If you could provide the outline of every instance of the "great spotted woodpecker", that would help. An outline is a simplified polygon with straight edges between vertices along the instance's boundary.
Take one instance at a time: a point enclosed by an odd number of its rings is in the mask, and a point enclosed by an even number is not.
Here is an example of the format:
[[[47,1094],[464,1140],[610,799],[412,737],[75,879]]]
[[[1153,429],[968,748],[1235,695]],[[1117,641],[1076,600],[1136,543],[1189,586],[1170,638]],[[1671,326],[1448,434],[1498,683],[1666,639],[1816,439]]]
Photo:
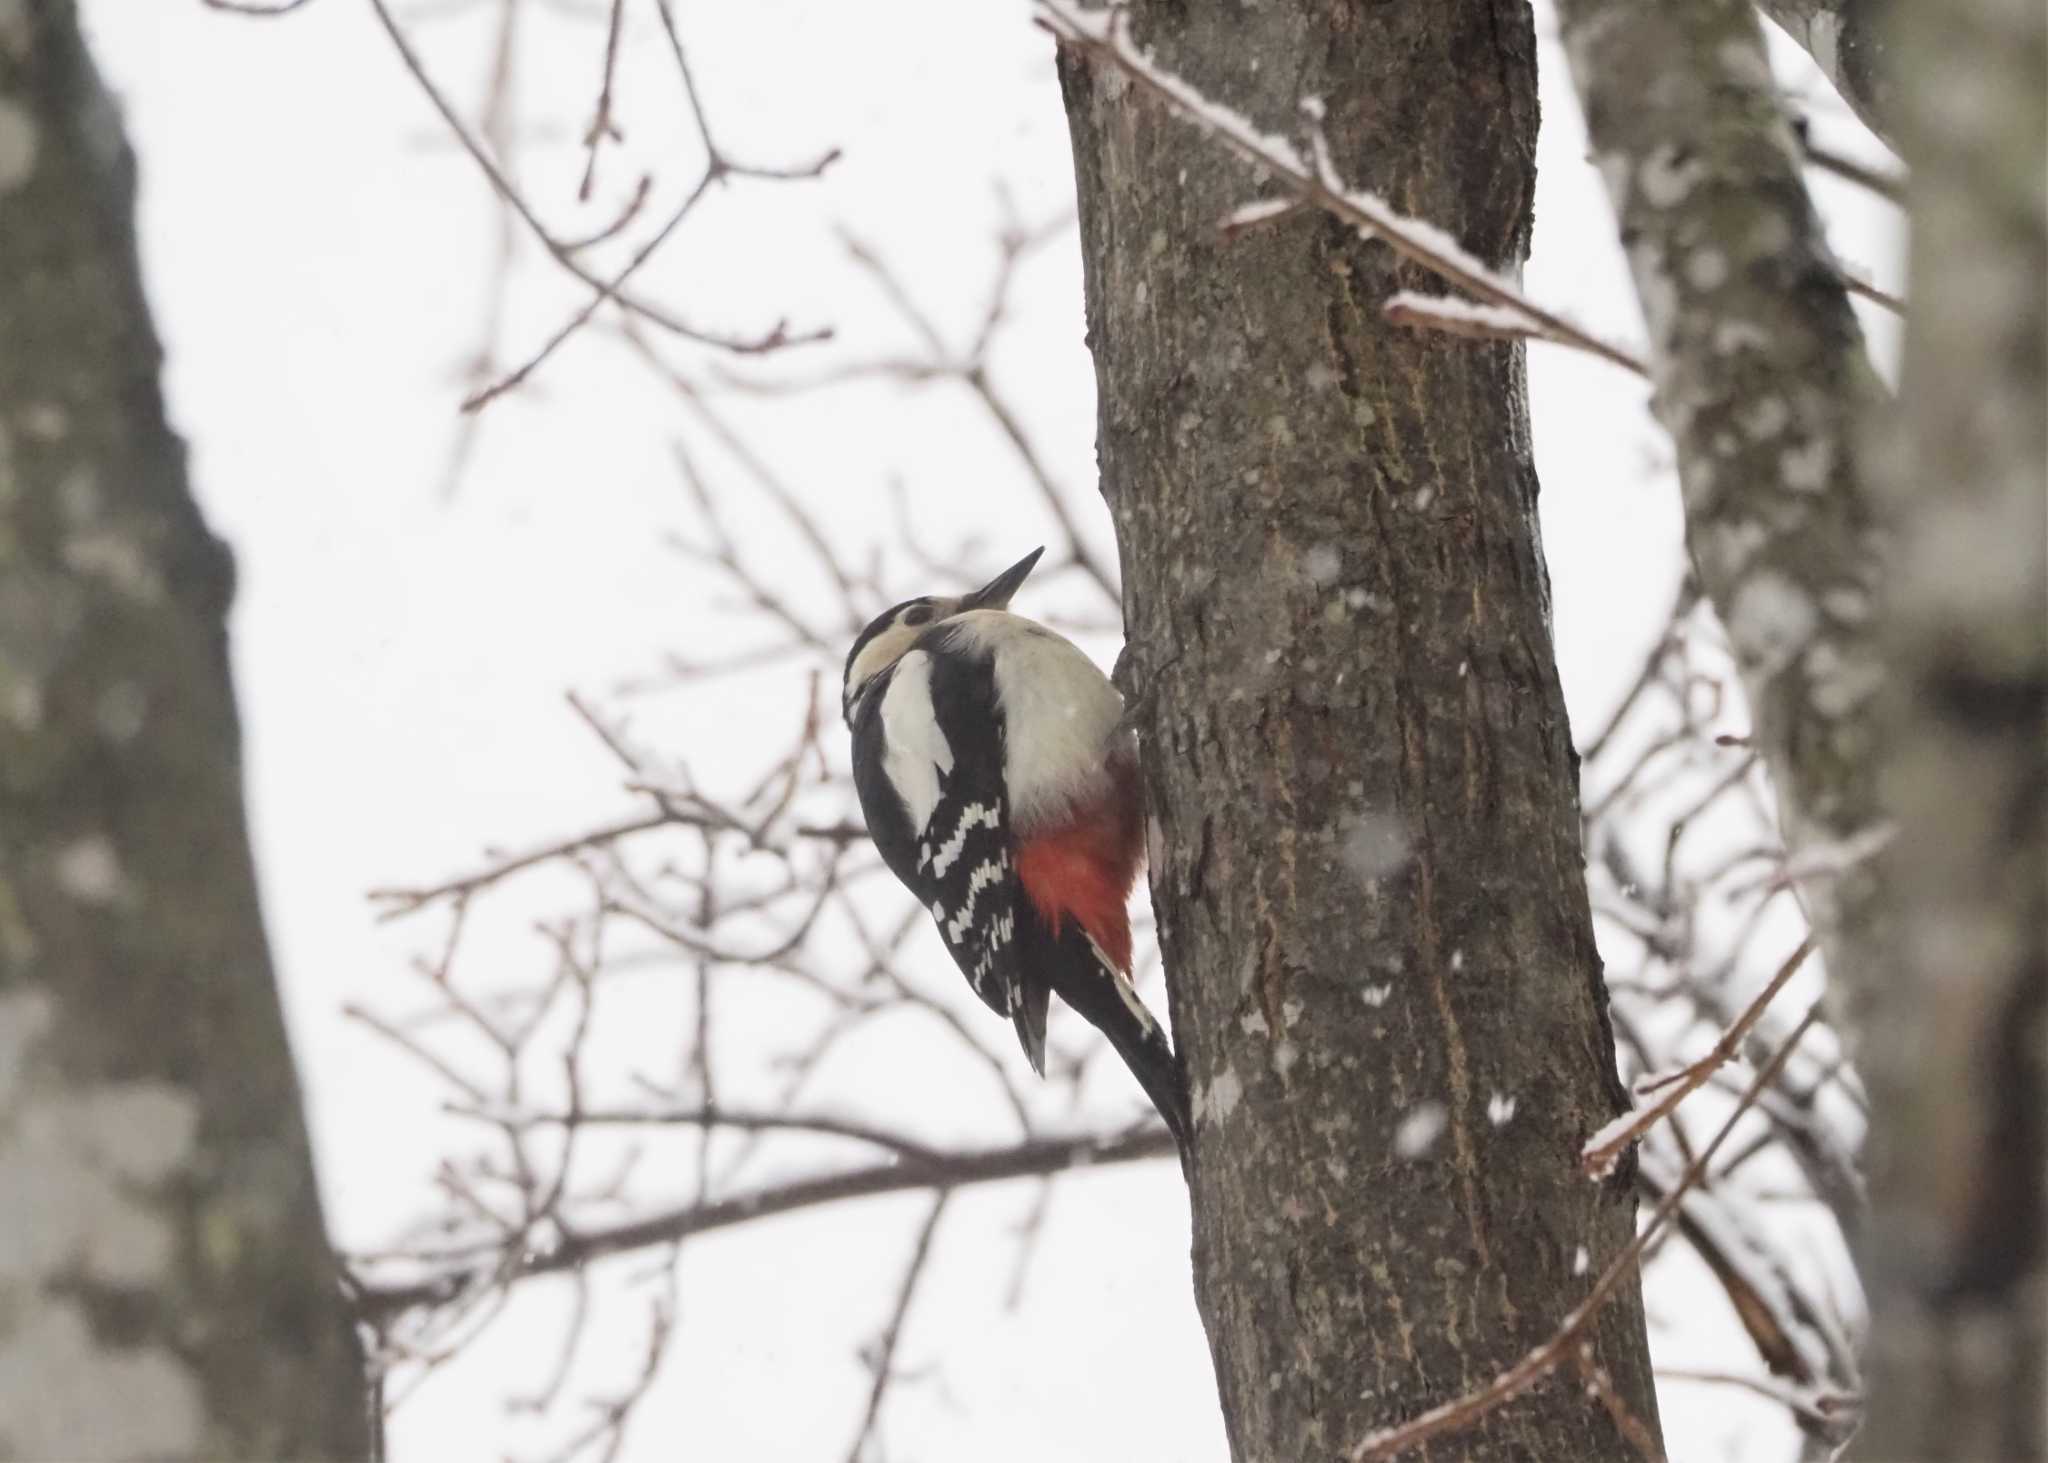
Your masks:
[[[850,648],[844,672],[843,713],[852,734],[855,785],[871,836],[888,867],[932,915],[955,961],[985,1005],[1012,1021],[1030,1065],[1043,1076],[1048,1001],[1054,991],[1109,1039],[1187,1154],[1190,1125],[1184,1079],[1166,1035],[1129,983],[1132,941],[1127,903],[1145,852],[1134,738],[1122,724],[1123,700],[1108,678],[1070,641],[1006,607],[1041,555],[1041,548],[965,597],[909,599],[872,620]]]

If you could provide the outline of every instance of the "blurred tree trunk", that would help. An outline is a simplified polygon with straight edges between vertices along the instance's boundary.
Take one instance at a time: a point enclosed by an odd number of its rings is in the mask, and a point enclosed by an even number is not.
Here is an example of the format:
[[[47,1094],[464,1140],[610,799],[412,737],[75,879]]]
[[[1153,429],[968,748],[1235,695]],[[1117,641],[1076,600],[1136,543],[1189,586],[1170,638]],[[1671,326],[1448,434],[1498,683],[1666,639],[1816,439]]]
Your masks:
[[[1888,797],[1900,825],[1890,868],[1901,937],[1878,966],[1860,1058],[1872,1097],[1872,1225],[1862,1257],[1875,1318],[1868,1368],[1871,1409],[1860,1454],[1873,1459],[2040,1459],[2048,1456],[2048,1277],[2042,1258],[2048,1172],[2048,614],[2048,122],[2048,16],[2039,0],[1919,0],[1903,6],[1893,53],[1915,59],[1899,78],[1912,183],[1914,239],[1901,412],[1879,425],[1899,532],[1888,625],[1893,675]]]
[[[1876,704],[1883,673],[1872,624],[1883,573],[1881,537],[1858,447],[1863,422],[1887,400],[1801,173],[1754,10],[1722,0],[1558,0],[1561,36],[1648,326],[1655,412],[1675,445],[1690,561],[1727,635],[1748,703],[1754,746],[1770,773],[1787,851],[1838,868],[1802,882],[1799,892],[1833,969],[1848,968],[1882,910],[1872,862],[1845,855],[1867,846],[1884,819],[1878,795]]]
[[[1198,1126],[1192,1176],[1196,1283],[1236,1459],[1331,1459],[1367,1433],[1480,1384],[1544,1340],[1634,1228],[1630,1175],[1592,1185],[1574,1167],[1581,1141],[1623,1107],[1583,878],[1574,757],[1552,651],[1520,348],[1394,331],[1377,307],[1395,288],[1436,288],[1423,273],[1316,213],[1296,213],[1226,242],[1217,221],[1259,193],[1259,179],[1212,141],[1069,54],[1061,65],[1077,164],[1090,338],[1098,370],[1101,479],[1120,537],[1131,676],[1155,828],[1151,879]],[[1186,0],[1133,6],[1134,37],[1170,69],[1267,130],[1300,136],[1303,96],[1320,98],[1337,167],[1504,269],[1518,268],[1528,243],[1537,120],[1534,33],[1524,0],[1360,7]],[[1558,1381],[1494,1413],[1452,1445],[1472,1458],[1635,1459],[1636,1453],[1602,1404]],[[1657,1421],[1639,1299],[1632,1289],[1604,1313],[1595,1344],[1623,1405],[1653,1431]]]
[[[131,163],[114,108],[84,54],[72,0],[0,3],[0,1176],[0,1455],[24,1458],[338,1458],[367,1452],[358,1355],[326,1245],[292,1068],[261,928],[243,819],[238,738],[223,635],[233,569],[188,496],[181,444],[166,425],[157,383],[160,354],[144,305],[135,252]]]

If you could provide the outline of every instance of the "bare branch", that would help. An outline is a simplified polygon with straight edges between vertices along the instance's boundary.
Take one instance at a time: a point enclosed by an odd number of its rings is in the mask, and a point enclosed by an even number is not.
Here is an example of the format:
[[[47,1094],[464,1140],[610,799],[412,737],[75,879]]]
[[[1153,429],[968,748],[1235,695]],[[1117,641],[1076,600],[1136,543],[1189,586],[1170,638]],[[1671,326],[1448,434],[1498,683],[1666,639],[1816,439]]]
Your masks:
[[[1906,185],[1903,177],[1879,171],[1823,146],[1814,141],[1802,119],[1797,131],[1802,153],[1807,161],[1827,172],[1859,186],[1891,203],[1904,207]]]
[[[563,1236],[557,1244],[514,1256],[469,1247],[466,1254],[494,1261],[488,1273],[468,1266],[444,1270],[430,1279],[389,1286],[361,1283],[358,1313],[368,1321],[424,1306],[437,1305],[473,1286],[490,1273],[510,1280],[571,1270],[589,1262],[773,1216],[843,1201],[893,1193],[961,1188],[1018,1178],[1155,1159],[1175,1153],[1174,1138],[1161,1126],[1147,1126],[1121,1136],[1091,1134],[1044,1137],[1004,1147],[940,1152],[936,1161],[910,1160],[807,1178],[613,1226],[594,1228]],[[460,1247],[443,1257],[461,1259],[466,1251]]]
[[[875,1433],[885,1397],[894,1375],[894,1359],[917,1288],[924,1273],[934,1238],[944,1214],[951,1191],[942,1189],[937,1195],[917,1238],[901,1281],[894,1308],[869,1362],[873,1376],[862,1422],[847,1455],[847,1463],[860,1463],[867,1443]]]
[[[587,1127],[687,1126],[709,1130],[726,1129],[744,1132],[790,1132],[843,1138],[877,1146],[914,1161],[935,1165],[945,1162],[944,1155],[927,1144],[870,1123],[823,1114],[745,1111],[714,1106],[605,1109],[576,1107],[566,1111],[513,1111],[450,1103],[443,1110],[499,1125]]]

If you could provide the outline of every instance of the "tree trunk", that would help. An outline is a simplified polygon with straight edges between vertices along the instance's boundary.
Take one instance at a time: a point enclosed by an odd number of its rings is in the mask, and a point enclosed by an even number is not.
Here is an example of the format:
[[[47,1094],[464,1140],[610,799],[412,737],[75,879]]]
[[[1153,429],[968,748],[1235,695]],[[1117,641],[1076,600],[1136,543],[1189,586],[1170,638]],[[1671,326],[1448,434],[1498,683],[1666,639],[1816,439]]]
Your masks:
[[[1589,1185],[1574,1167],[1583,1138],[1622,1108],[1583,876],[1572,744],[1553,662],[1520,348],[1397,332],[1378,305],[1394,289],[1434,287],[1426,275],[1315,213],[1295,213],[1226,243],[1218,219],[1258,194],[1258,179],[1212,141],[1069,55],[1061,67],[1077,165],[1090,335],[1099,377],[1099,466],[1121,545],[1130,670],[1152,811],[1152,887],[1198,1127],[1191,1175],[1196,1284],[1237,1460],[1326,1460],[1371,1432],[1482,1383],[1543,1340],[1633,1229],[1631,1176]],[[1532,20],[1523,0],[1449,0],[1425,6],[1236,5],[1188,0],[1135,6],[1135,33],[1160,62],[1268,130],[1300,135],[1303,97],[1318,97],[1337,167],[1503,268],[1517,268],[1528,243],[1537,114]],[[1493,1414],[1457,1442],[1464,1457],[1635,1458],[1610,1414],[1576,1386],[1553,1383]],[[1631,1288],[1601,1320],[1596,1349],[1627,1409],[1654,1430],[1656,1417],[1639,1300]]]
[[[261,927],[243,822],[237,731],[223,637],[232,565],[198,518],[157,390],[159,355],[141,292],[133,237],[132,168],[114,109],[84,53],[71,0],[0,3],[0,1175],[0,1454],[31,1459],[360,1457],[366,1450],[358,1357],[324,1236],[292,1070]]]
[[[1594,153],[1621,228],[1650,336],[1655,410],[1676,446],[1690,557],[1733,648],[1753,720],[1755,745],[1771,774],[1787,850],[1827,869],[1799,886],[1832,971],[1852,975],[1881,908],[1878,878],[1866,851],[1884,818],[1878,801],[1876,703],[1883,677],[1872,627],[1881,586],[1880,539],[1857,448],[1863,422],[1885,397],[1807,192],[1754,11],[1722,0],[1558,0],[1562,33]]]
[[[2048,785],[2043,734],[2048,728],[2048,379],[2048,164],[2047,23],[2040,0],[1922,0],[1906,8],[1895,52],[1915,59],[1899,80],[1913,172],[1912,300],[1899,417],[1884,422],[1873,460],[1884,462],[1901,529],[1887,626],[1897,689],[1890,699],[1888,796],[1901,828],[1891,863],[1901,937],[1879,966],[1884,980],[1858,1057],[1871,1091],[1872,1229],[1862,1257],[1875,1318],[1868,1368],[1871,1405],[1861,1455],[1874,1459],[2041,1459],[2048,1456],[2048,1281],[2042,1231],[2048,1216]]]

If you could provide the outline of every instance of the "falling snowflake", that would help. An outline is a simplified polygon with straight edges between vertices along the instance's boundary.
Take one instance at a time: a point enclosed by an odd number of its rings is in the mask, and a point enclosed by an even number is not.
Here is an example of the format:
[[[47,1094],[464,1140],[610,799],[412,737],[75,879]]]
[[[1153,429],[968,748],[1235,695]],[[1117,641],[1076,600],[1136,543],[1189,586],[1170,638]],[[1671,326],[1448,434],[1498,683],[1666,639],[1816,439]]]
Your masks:
[[[1426,1156],[1434,1147],[1447,1125],[1448,1115],[1444,1103],[1429,1099],[1412,1107],[1402,1116],[1393,1139],[1396,1153],[1404,1159],[1414,1160]]]

